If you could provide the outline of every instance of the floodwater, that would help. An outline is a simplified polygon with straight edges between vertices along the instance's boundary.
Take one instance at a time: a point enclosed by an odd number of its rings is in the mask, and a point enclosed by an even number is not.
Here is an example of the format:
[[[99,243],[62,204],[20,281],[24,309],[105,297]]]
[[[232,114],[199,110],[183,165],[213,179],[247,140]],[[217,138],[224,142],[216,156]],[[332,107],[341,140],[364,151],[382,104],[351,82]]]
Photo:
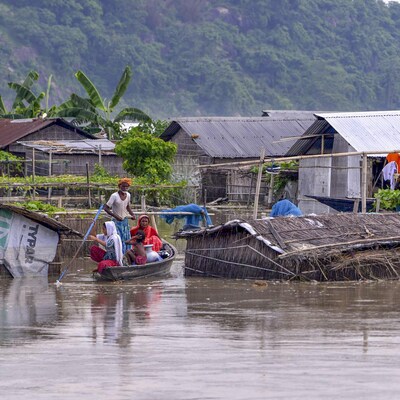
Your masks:
[[[94,264],[82,261],[72,266],[59,287],[54,284],[56,278],[0,280],[0,395],[1,399],[104,399],[340,399],[397,399],[400,391],[400,282],[328,283],[260,283],[201,278],[185,278],[182,271],[183,259],[174,264],[171,277],[120,283],[100,283],[92,281],[90,272]]]
[[[181,256],[174,264],[171,277],[118,283],[99,283],[92,280],[91,271],[95,266],[91,261],[80,260],[71,265],[60,286],[54,285],[57,278],[0,280],[0,399],[71,399],[100,400],[147,399],[151,400],[280,399],[397,399],[400,391],[400,282],[304,283],[283,283],[240,281],[205,278],[185,278],[183,272],[184,240],[176,244]],[[158,220],[159,231],[165,238],[178,229],[182,221],[169,227]]]

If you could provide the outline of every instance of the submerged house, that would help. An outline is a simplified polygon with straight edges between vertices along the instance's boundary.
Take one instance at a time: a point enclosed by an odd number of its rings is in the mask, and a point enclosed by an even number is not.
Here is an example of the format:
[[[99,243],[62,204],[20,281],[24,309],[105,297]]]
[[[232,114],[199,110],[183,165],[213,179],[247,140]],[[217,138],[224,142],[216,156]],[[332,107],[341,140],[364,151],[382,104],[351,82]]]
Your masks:
[[[205,196],[208,201],[226,197],[231,201],[245,202],[254,197],[255,185],[252,174],[240,170],[235,166],[229,165],[234,162],[256,160],[260,158],[261,149],[265,148],[265,157],[279,157],[284,155],[292,145],[293,141],[287,141],[283,139],[300,136],[315,122],[315,117],[311,111],[269,111],[264,111],[264,117],[195,117],[174,119],[159,138],[176,143],[178,148],[174,164],[174,179],[179,180],[186,180],[190,186],[199,190],[201,196]],[[216,168],[198,168],[203,165],[222,164],[227,166]],[[266,187],[261,188],[261,196],[266,194]]]
[[[251,220],[233,220],[221,225],[204,229],[178,231],[174,237],[186,239],[185,262],[185,276],[196,276],[241,279],[324,281],[335,281],[369,279],[400,279],[400,213],[357,213],[343,213],[334,215],[311,215],[296,217],[282,217]]]
[[[326,200],[355,199],[361,198],[362,172],[361,164],[364,152],[368,161],[366,165],[366,191],[367,197],[372,197],[379,179],[387,153],[400,149],[400,111],[375,111],[367,112],[328,113],[315,114],[317,119],[305,132],[303,136],[287,151],[286,156],[343,154],[339,156],[300,159],[299,167],[298,196],[298,206],[305,213],[336,213],[338,210],[328,206]],[[353,155],[346,155],[346,153],[353,153]]]
[[[63,174],[69,174],[86,175],[86,163],[88,163],[90,172],[92,172],[95,164],[100,162],[110,173],[117,174],[122,171],[122,160],[113,152],[115,144],[105,139],[97,139],[83,130],[69,123],[62,118],[46,119],[0,119],[0,148],[24,159],[25,163],[25,175],[31,175],[34,166],[36,175]]]

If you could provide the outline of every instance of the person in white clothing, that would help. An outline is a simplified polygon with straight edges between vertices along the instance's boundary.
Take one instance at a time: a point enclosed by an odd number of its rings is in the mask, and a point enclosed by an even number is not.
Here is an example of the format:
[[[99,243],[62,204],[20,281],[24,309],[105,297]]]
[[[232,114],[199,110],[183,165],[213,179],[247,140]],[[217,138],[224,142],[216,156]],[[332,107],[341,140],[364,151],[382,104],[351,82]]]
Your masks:
[[[128,191],[132,181],[128,178],[123,178],[118,181],[118,186],[119,190],[111,195],[108,201],[104,206],[104,210],[112,217],[117,229],[119,236],[121,237],[123,249],[123,254],[132,246],[124,242],[130,239],[130,235],[129,218],[135,220],[136,218],[130,206],[130,201],[131,197]]]

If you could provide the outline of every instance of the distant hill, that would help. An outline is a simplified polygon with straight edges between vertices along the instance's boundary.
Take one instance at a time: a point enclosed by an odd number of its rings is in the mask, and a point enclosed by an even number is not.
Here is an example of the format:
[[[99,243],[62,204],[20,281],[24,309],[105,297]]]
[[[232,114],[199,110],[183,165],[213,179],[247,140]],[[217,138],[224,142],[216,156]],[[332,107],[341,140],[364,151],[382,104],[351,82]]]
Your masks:
[[[0,0],[0,94],[9,102],[13,95],[6,82],[22,80],[30,69],[38,70],[41,78],[40,87],[44,91],[47,77],[53,75],[52,101],[56,103],[66,100],[72,91],[79,92],[80,88],[73,75],[80,68],[88,75],[104,95],[111,96],[124,66],[130,64],[134,73],[131,85],[124,98],[125,105],[140,107],[154,118],[179,116],[214,115],[261,115],[262,109],[362,110],[400,109],[400,3],[386,3],[381,0],[96,0]]]

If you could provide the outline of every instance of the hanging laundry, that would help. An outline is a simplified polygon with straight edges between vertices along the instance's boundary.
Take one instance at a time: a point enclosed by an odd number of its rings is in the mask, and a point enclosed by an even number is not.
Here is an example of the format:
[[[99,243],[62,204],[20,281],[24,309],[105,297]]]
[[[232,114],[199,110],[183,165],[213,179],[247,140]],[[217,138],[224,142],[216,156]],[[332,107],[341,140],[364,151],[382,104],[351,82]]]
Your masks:
[[[394,175],[398,170],[397,168],[397,164],[395,161],[391,161],[384,167],[382,171],[384,181],[385,180],[389,180],[390,182],[390,189],[393,190],[394,190],[395,186],[395,182]]]
[[[387,163],[393,162],[393,160],[396,164],[398,173],[400,170],[400,154],[398,153],[389,153],[386,157]]]

